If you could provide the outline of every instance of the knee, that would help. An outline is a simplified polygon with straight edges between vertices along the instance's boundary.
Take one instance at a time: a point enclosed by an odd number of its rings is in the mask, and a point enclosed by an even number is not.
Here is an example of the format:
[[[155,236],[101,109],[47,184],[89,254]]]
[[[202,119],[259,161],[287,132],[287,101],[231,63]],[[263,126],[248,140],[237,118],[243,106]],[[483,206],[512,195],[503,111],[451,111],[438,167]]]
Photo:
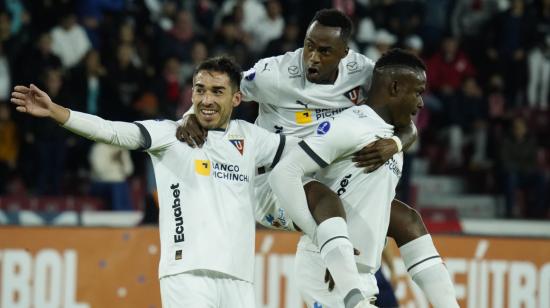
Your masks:
[[[306,184],[304,188],[306,195],[308,206],[315,220],[318,224],[327,219],[334,217],[341,217],[345,218],[345,213],[342,202],[336,193],[326,186],[321,183],[316,181],[313,181]]]
[[[396,200],[395,199],[392,203],[390,221],[390,225],[388,229],[388,236],[393,237],[399,247],[400,246],[410,241],[420,237],[428,233],[421,216],[416,210],[401,202]]]

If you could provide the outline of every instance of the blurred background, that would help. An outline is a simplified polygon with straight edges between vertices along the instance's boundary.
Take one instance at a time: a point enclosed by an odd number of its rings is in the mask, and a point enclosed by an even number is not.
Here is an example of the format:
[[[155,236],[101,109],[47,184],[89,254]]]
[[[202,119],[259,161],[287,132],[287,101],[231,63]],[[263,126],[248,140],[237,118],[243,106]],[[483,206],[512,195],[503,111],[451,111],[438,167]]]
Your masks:
[[[20,226],[105,226],[130,227],[158,223],[154,178],[147,155],[93,143],[68,133],[53,123],[19,115],[8,102],[13,85],[34,83],[48,92],[54,101],[70,108],[114,120],[131,121],[155,118],[178,119],[190,107],[191,78],[194,66],[207,57],[230,53],[246,70],[260,58],[278,55],[301,47],[307,25],[318,9],[334,7],[347,13],[355,23],[355,33],[349,47],[375,60],[390,47],[406,48],[419,55],[427,63],[428,89],[424,95],[425,108],[416,117],[420,140],[406,153],[406,162],[397,196],[421,212],[431,232],[493,236],[549,237],[550,199],[550,0],[244,0],[0,0],[0,224]],[[252,104],[242,104],[233,116],[254,122],[258,108]],[[550,307],[542,304],[548,298],[548,288],[534,307]],[[13,237],[15,231],[6,227],[5,237]],[[11,247],[0,238],[0,249]],[[543,242],[540,247],[550,247],[549,242]]]

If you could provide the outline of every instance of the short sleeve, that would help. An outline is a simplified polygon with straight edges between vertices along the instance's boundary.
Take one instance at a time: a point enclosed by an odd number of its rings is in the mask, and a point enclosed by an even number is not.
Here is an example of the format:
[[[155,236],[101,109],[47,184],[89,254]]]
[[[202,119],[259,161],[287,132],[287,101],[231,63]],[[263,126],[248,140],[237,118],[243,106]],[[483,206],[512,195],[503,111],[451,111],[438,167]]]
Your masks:
[[[287,144],[287,138],[285,135],[272,133],[258,126],[254,126],[255,153],[256,165],[258,167],[266,167],[273,168],[277,164],[280,159]]]
[[[258,61],[254,66],[254,67],[243,73],[243,77],[241,83],[241,91],[243,94],[243,101],[254,101],[260,103],[275,101],[279,80],[278,71],[279,73],[277,58],[266,58]]]
[[[311,135],[298,144],[320,167],[326,167],[340,157],[349,155],[357,150],[361,144],[361,140],[353,128],[352,122],[337,117],[337,119],[324,121],[317,126],[315,133]]]
[[[177,123],[173,121],[165,120],[147,120],[145,121],[138,121],[133,123],[138,126],[145,140],[145,143],[142,150],[149,152],[157,152],[162,151],[175,142],[178,142],[175,136],[177,127]]]

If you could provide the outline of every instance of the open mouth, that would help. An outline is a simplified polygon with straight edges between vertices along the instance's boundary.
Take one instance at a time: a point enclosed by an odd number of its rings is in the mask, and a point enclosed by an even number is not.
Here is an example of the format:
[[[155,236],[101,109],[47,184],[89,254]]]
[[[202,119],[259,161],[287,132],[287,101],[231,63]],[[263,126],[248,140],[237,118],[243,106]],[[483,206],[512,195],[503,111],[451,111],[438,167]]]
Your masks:
[[[308,68],[307,70],[308,76],[318,76],[319,74],[319,70],[316,68]]]

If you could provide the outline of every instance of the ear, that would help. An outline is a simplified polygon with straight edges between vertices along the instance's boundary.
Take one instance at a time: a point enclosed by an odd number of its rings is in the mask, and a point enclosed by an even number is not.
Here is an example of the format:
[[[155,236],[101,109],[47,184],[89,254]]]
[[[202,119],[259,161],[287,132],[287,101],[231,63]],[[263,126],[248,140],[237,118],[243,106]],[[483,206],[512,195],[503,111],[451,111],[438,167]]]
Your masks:
[[[399,95],[400,90],[400,85],[397,80],[393,80],[388,84],[390,84],[390,88],[389,90],[390,96],[394,97]]]
[[[239,106],[241,102],[242,98],[242,92],[238,91],[233,94],[232,102],[232,106],[235,107]]]

